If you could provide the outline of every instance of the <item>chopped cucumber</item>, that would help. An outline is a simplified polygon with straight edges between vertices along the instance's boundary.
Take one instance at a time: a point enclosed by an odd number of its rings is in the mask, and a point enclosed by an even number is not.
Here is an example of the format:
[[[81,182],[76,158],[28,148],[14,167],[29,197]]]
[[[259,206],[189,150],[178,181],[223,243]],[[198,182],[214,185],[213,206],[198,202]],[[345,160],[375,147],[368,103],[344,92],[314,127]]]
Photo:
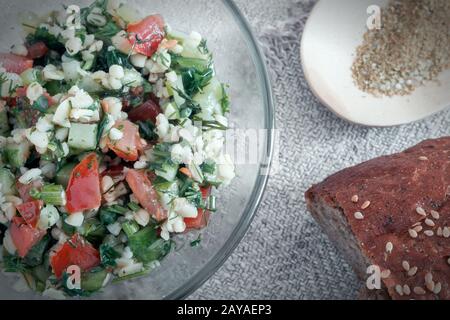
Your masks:
[[[155,170],[155,173],[156,175],[161,177],[168,181],[174,181],[178,172],[179,166],[176,164],[172,164],[164,163],[161,170]]]
[[[72,123],[69,133],[68,142],[69,147],[81,150],[85,150],[87,151],[94,150],[97,146],[97,136],[98,124],[90,124]]]
[[[202,110],[203,117],[207,118],[215,114],[223,115],[222,105],[221,102],[224,97],[224,91],[221,83],[214,77],[209,84],[202,90],[204,91],[199,93],[194,96],[193,100],[199,104]]]
[[[57,172],[56,177],[56,183],[61,185],[66,188],[68,184],[71,174],[73,170],[76,165],[75,163],[69,163],[65,165]]]
[[[14,195],[16,194],[15,181],[15,176],[8,169],[4,168],[0,168],[0,182],[1,186],[0,190],[3,195]]]
[[[15,168],[19,168],[25,165],[25,164],[27,160],[30,155],[30,144],[26,141],[24,141],[18,144],[12,143],[8,143],[5,147],[4,151],[4,155],[5,161]]]
[[[173,63],[178,66],[182,68],[187,68],[185,69],[194,68],[200,70],[204,70],[208,68],[210,63],[210,59],[193,58],[180,56],[175,56],[173,59]]]
[[[9,122],[8,121],[8,117],[6,109],[4,109],[4,108],[0,110],[0,136],[6,136],[9,134],[10,130]]]
[[[162,107],[165,116],[170,120],[175,120],[180,119],[180,114],[179,110],[177,106],[170,102],[169,102],[162,106]]]
[[[168,90],[169,95],[173,95],[175,104],[179,107],[183,105],[185,103],[185,99],[181,97],[179,93],[180,91],[184,93],[184,89],[182,76],[178,74],[177,81],[173,83],[173,82],[166,81],[166,86]]]

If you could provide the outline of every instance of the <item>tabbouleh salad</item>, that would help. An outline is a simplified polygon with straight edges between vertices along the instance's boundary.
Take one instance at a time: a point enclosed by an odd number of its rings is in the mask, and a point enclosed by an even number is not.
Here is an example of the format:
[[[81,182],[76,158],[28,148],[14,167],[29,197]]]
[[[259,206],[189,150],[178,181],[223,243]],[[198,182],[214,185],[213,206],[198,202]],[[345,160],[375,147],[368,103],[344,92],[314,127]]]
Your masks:
[[[212,58],[205,39],[197,31],[187,34],[173,30],[159,14],[142,17],[132,8],[118,1],[98,0],[88,7],[69,6],[62,12],[53,12],[44,19],[23,23],[28,35],[24,43],[14,45],[9,53],[0,53],[0,242],[2,246],[2,264],[4,271],[21,273],[31,288],[48,296],[88,296],[110,283],[146,274],[173,249],[173,234],[204,228],[216,206],[212,188],[229,184],[235,175],[231,158],[224,153],[224,140],[230,104],[225,85],[216,78]],[[81,270],[81,282],[79,286],[68,285],[73,265]]]

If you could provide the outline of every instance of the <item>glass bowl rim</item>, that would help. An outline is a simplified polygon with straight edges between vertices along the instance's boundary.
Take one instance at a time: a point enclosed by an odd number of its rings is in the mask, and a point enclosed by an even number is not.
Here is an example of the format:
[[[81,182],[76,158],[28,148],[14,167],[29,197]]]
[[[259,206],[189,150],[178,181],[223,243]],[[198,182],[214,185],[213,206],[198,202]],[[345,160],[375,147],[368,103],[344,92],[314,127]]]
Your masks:
[[[210,261],[206,264],[187,282],[182,286],[173,291],[164,298],[168,300],[174,299],[176,300],[186,298],[197,289],[205,282],[224,264],[227,259],[233,252],[246,233],[256,213],[262,199],[269,178],[269,174],[263,175],[259,174],[250,201],[247,205],[241,218],[224,246],[215,255]],[[274,105],[270,79],[264,59],[264,56],[250,27],[247,21],[233,0],[220,0],[232,15],[235,21],[238,25],[249,46],[253,60],[256,65],[257,75],[260,79],[260,83],[263,87],[265,115],[265,125],[267,129],[267,144],[263,161],[260,166],[260,170],[267,170],[271,167],[273,155],[275,122],[274,114],[275,110]]]

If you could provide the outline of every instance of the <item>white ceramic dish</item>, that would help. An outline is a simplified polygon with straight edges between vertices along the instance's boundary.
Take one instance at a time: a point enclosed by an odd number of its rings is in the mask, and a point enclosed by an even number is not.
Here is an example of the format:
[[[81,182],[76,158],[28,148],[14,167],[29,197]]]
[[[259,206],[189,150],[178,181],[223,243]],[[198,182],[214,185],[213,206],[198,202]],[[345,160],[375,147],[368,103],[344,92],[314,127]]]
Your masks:
[[[450,105],[450,70],[444,71],[435,83],[431,81],[408,96],[384,97],[378,98],[359,90],[352,80],[351,67],[354,60],[356,48],[361,44],[364,33],[367,29],[366,24],[368,18],[367,9],[370,5],[384,6],[388,0],[320,0],[313,10],[305,27],[301,47],[301,57],[305,76],[313,92],[323,104],[340,117],[354,123],[369,126],[391,126],[403,124],[419,120],[443,110]]]

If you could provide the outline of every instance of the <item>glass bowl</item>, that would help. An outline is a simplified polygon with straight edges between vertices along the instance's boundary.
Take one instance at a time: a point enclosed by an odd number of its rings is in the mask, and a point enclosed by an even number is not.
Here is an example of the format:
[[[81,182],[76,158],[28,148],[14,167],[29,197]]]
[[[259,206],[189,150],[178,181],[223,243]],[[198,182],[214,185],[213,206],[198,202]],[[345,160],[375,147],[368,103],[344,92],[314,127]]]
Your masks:
[[[209,48],[213,52],[218,76],[220,80],[228,84],[232,105],[230,119],[232,128],[230,137],[236,137],[238,142],[248,139],[249,143],[234,143],[238,160],[236,166],[237,176],[230,186],[216,190],[218,211],[213,214],[209,226],[201,232],[203,238],[199,247],[191,247],[190,242],[198,237],[198,233],[178,235],[175,239],[177,245],[175,251],[162,261],[160,266],[145,277],[110,285],[101,292],[91,296],[95,299],[178,299],[186,297],[211,276],[224,262],[242,238],[251,222],[262,196],[267,180],[266,170],[271,161],[273,145],[274,114],[270,85],[261,53],[247,23],[233,2],[225,0],[136,0],[127,2],[137,8],[143,15],[161,13],[173,29],[189,32],[193,30],[200,32],[208,41]],[[62,6],[75,3],[81,6],[92,3],[88,0],[79,1],[31,0],[16,0],[3,3],[0,15],[0,26],[3,31],[0,36],[0,52],[8,51],[10,46],[25,36],[18,17],[26,12],[45,14],[52,10],[60,10]],[[12,288],[18,279],[10,275],[0,274],[0,299],[38,299],[40,295],[30,292],[18,292]],[[229,137],[228,142],[235,141]]]

